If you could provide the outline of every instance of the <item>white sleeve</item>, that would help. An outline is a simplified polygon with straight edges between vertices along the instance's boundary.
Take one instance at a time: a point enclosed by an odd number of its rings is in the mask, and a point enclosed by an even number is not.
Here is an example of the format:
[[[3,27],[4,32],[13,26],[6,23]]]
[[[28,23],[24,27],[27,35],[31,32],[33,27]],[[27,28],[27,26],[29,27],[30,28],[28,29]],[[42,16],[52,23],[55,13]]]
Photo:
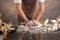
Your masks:
[[[39,0],[39,2],[45,2],[45,0]]]
[[[14,0],[14,3],[22,3],[22,0]]]

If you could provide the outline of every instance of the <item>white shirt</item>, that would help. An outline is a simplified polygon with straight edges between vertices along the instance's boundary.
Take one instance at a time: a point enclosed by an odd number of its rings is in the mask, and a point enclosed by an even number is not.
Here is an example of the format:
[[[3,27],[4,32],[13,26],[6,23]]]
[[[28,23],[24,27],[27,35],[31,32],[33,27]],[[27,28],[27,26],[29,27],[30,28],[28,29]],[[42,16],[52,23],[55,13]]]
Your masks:
[[[14,3],[22,3],[22,0],[14,0]],[[40,2],[45,2],[45,0],[37,0]]]

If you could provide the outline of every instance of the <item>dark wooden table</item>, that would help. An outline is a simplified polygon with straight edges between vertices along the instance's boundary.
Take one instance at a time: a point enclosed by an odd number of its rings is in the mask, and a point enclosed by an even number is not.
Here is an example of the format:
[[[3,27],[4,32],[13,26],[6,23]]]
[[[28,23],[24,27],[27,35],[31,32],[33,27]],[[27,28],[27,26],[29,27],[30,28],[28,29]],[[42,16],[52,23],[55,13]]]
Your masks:
[[[8,35],[7,40],[60,40],[60,33],[57,32],[53,33],[46,33],[40,34],[42,33],[35,33],[25,32],[23,33],[22,31],[22,33],[18,31],[17,31],[13,33]],[[23,36],[22,37],[22,35],[23,35]]]

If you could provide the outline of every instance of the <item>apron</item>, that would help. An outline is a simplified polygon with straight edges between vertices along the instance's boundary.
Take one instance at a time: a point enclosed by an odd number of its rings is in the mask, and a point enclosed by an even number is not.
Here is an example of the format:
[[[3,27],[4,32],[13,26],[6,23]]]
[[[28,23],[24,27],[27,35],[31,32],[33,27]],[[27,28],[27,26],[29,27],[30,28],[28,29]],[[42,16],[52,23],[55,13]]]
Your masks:
[[[37,11],[38,9],[39,11],[39,5],[37,0],[22,0],[22,8],[25,14],[30,21],[32,18],[33,13],[31,13],[36,6]],[[21,18],[19,18],[20,16],[18,17],[18,21],[21,21]],[[37,13],[36,10],[35,12]]]

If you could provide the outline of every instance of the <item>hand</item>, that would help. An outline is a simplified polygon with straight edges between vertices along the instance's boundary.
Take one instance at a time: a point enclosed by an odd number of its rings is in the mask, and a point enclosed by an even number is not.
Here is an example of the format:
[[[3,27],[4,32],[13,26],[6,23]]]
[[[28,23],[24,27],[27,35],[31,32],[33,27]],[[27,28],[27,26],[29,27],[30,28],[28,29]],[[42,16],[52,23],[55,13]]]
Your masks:
[[[39,21],[35,20],[31,20],[25,24],[29,25],[27,26],[38,26],[40,24]]]
[[[34,25],[37,26],[41,23],[40,22],[36,20],[33,20]]]

